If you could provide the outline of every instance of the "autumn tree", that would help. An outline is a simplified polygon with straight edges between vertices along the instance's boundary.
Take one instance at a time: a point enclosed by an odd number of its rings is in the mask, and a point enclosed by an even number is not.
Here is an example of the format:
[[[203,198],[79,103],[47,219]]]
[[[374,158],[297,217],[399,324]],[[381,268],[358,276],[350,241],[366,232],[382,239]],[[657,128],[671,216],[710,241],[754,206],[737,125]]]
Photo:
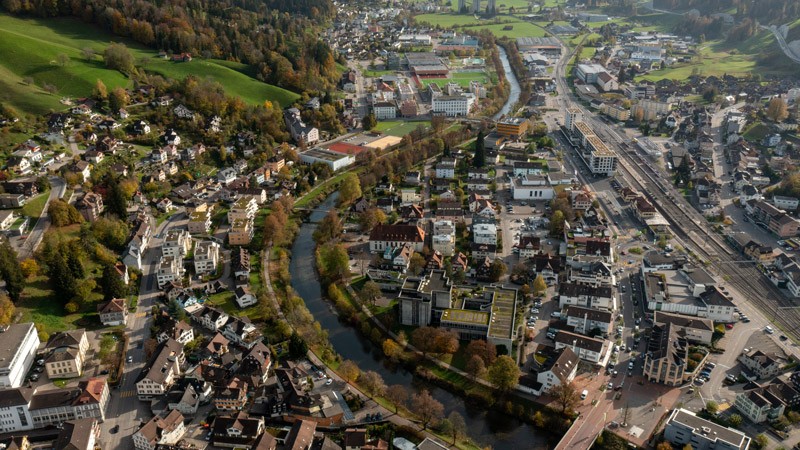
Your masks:
[[[419,275],[426,266],[426,262],[424,257],[420,253],[415,252],[411,257],[408,268],[409,272],[414,275]]]
[[[781,97],[775,97],[770,100],[766,112],[766,116],[775,122],[781,122],[787,118],[788,118],[788,107],[786,103]]]
[[[313,238],[317,244],[324,244],[340,237],[343,231],[343,226],[336,209],[331,209],[322,220],[317,227],[313,234]]]
[[[383,341],[382,348],[384,354],[389,360],[394,361],[398,361],[401,357],[403,352],[403,348],[397,343],[392,339],[388,338]]]
[[[101,101],[105,101],[108,97],[108,91],[106,86],[101,79],[97,79],[93,91],[93,96],[96,100]]]
[[[466,364],[465,368],[466,372],[475,377],[482,377],[486,370],[486,366],[483,359],[478,355],[472,355]]]
[[[541,295],[546,292],[547,288],[547,284],[542,274],[538,274],[534,281],[533,288],[535,295]]]
[[[371,113],[367,115],[362,119],[362,126],[363,130],[368,131],[372,129],[377,125],[377,121],[374,115],[374,114]]]
[[[550,389],[550,395],[554,397],[562,415],[572,411],[578,404],[580,400],[580,396],[577,389],[574,384],[570,382],[571,383],[560,383]]]
[[[407,389],[404,385],[396,384],[388,387],[385,392],[385,396],[388,400],[394,404],[395,408],[395,413],[397,413],[400,406],[405,406],[405,405],[409,398],[409,394]]]
[[[452,426],[451,430],[453,438],[453,443],[466,436],[467,428],[466,422],[464,418],[460,413],[454,411],[449,414],[447,418]]]
[[[57,227],[61,227],[77,223],[83,222],[83,218],[74,206],[60,199],[55,199],[49,203],[48,211],[52,224]]]
[[[521,372],[516,362],[510,356],[504,355],[497,358],[493,364],[488,368],[487,379],[501,391],[508,392],[517,386]]]
[[[427,427],[432,421],[442,419],[444,412],[444,406],[440,402],[433,398],[427,390],[422,390],[421,392],[412,396],[411,403],[411,408],[419,417],[423,424],[423,429],[427,429]]]
[[[359,293],[359,296],[363,303],[370,305],[374,305],[377,299],[381,297],[382,293],[379,285],[372,280],[366,282]]]
[[[387,388],[385,383],[381,375],[374,371],[366,371],[358,378],[359,384],[366,392],[372,396],[382,396]]]
[[[351,275],[347,250],[340,244],[327,243],[318,248],[318,265],[320,273],[324,280],[330,283],[334,283],[348,279]]]
[[[507,268],[505,264],[499,257],[491,263],[489,275],[489,279],[493,282],[497,282],[505,275]]]
[[[671,444],[667,441],[662,441],[656,446],[656,450],[673,450],[673,448]]]
[[[358,177],[355,173],[349,172],[344,177],[339,187],[339,201],[340,205],[348,205],[362,196],[362,193],[360,181]]]
[[[35,259],[31,258],[27,258],[19,263],[22,273],[25,278],[29,278],[38,274],[39,270],[39,266]]]
[[[359,219],[361,227],[364,232],[370,232],[373,228],[379,224],[385,224],[387,220],[387,217],[384,211],[378,208],[370,208],[360,214]]]
[[[550,235],[557,237],[563,235],[565,222],[565,217],[563,212],[557,209],[552,215],[550,222]]]
[[[472,341],[467,345],[466,352],[467,355],[472,355],[480,357],[483,361],[485,366],[489,366],[494,363],[497,357],[496,346],[482,339],[477,339]]]
[[[109,102],[109,106],[112,112],[116,112],[123,108],[127,107],[130,101],[130,97],[125,89],[121,87],[115,87],[111,92],[108,98]]]
[[[350,360],[344,360],[340,365],[338,370],[339,374],[346,382],[352,382],[359,378],[360,370],[357,364]]]
[[[0,294],[0,326],[6,326],[12,324],[15,313],[15,305],[8,296],[4,294]]]
[[[441,328],[435,328],[434,347],[436,352],[440,354],[453,354],[457,352],[459,347],[458,336],[455,332]]]
[[[125,45],[120,43],[113,43],[104,50],[103,56],[106,66],[111,69],[126,73],[131,73],[134,68],[134,59],[131,53]]]

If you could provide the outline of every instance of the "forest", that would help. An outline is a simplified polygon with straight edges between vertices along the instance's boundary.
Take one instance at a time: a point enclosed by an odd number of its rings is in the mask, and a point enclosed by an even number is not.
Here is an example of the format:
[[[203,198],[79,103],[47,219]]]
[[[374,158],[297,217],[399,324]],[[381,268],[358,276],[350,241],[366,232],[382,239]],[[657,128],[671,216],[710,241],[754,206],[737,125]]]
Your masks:
[[[12,14],[45,18],[71,16],[109,31],[118,36],[130,38],[144,45],[171,53],[190,53],[194,56],[223,59],[245,63],[253,67],[257,78],[265,82],[298,92],[305,90],[328,90],[335,84],[338,77],[335,56],[327,44],[319,39],[315,31],[335,13],[331,0],[165,0],[157,2],[142,0],[48,0],[44,1],[2,0],[2,8]]]

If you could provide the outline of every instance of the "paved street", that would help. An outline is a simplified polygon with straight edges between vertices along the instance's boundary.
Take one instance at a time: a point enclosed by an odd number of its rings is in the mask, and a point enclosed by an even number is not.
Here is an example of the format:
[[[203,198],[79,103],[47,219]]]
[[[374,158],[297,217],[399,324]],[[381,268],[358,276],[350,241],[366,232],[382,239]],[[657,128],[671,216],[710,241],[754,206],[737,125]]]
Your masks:
[[[160,255],[160,245],[168,230],[186,217],[183,213],[176,213],[170,219],[163,222],[154,232],[147,250],[143,256],[138,305],[135,313],[130,314],[126,329],[130,340],[128,350],[125,357],[131,356],[134,363],[126,364],[123,379],[119,387],[112,390],[107,412],[108,419],[102,424],[102,442],[107,449],[125,449],[132,448],[131,436],[138,428],[141,421],[149,420],[152,416],[148,402],[141,402],[137,399],[135,383],[140,371],[146,363],[143,347],[144,341],[150,337],[150,326],[152,319],[149,315],[150,308],[157,303],[159,294],[155,278],[155,271]],[[120,426],[116,433],[110,433],[116,426]]]

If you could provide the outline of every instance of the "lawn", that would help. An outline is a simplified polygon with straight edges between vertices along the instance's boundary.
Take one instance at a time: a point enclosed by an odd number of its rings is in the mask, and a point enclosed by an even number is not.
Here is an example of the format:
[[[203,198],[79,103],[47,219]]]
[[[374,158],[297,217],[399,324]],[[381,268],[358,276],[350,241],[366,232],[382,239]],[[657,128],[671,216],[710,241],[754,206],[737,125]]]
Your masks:
[[[36,219],[38,219],[41,215],[50,193],[49,190],[42,193],[35,197],[31,200],[27,201],[22,207],[22,213],[27,216]]]
[[[18,312],[21,316],[19,322],[31,322],[35,323],[39,331],[49,334],[60,331],[81,328],[96,328],[101,325],[95,312],[81,312],[74,314],[66,314],[62,306],[54,297],[46,276],[41,275],[27,280],[20,299],[16,306]]]
[[[296,94],[258,81],[252,77],[251,68],[243,64],[214,60],[197,60],[186,63],[176,63],[156,58],[156,52],[111,35],[73,19],[65,18],[41,20],[37,19],[22,19],[2,14],[0,18],[0,87],[4,88],[0,98],[25,111],[33,113],[43,113],[53,109],[62,109],[58,98],[65,96],[88,96],[99,78],[110,89],[119,86],[128,87],[132,85],[131,80],[118,71],[107,69],[99,56],[89,59],[82,56],[82,49],[90,48],[100,55],[111,41],[126,42],[137,61],[144,63],[146,70],[179,79],[191,74],[201,77],[210,77],[221,83],[229,94],[240,97],[250,104],[260,104],[267,99],[278,101],[284,106],[299,98]],[[57,91],[53,94],[45,93],[41,88],[47,85],[52,86]],[[56,62],[62,53],[70,59],[62,65]],[[25,79],[33,79],[33,85],[24,84]]]
[[[476,19],[470,15],[465,15],[436,13],[437,14],[424,14],[414,17],[419,22],[425,22],[446,28],[457,27],[463,27],[464,30],[477,31],[484,29],[488,30],[497,37],[501,37],[505,36],[510,38],[527,37],[542,37],[547,35],[546,31],[540,27],[532,23],[522,21],[513,16],[499,16],[495,19],[491,20]],[[504,30],[505,27],[512,27],[512,30]]]
[[[373,130],[379,131],[385,134],[393,136],[402,137],[414,130],[421,125],[427,128],[431,125],[429,121],[419,121],[409,122],[397,120],[389,120],[387,121],[379,121]]]

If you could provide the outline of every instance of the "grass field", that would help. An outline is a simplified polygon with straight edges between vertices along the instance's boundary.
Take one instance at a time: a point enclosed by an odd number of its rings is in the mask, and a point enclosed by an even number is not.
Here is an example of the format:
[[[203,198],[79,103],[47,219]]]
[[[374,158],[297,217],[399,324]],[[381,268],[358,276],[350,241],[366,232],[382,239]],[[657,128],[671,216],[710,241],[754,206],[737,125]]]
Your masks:
[[[109,89],[119,86],[128,87],[132,82],[118,71],[106,69],[100,56],[88,60],[82,56],[82,49],[89,48],[100,54],[111,41],[125,41],[73,19],[62,18],[45,20],[25,19],[2,15],[0,19],[0,88],[0,99],[30,113],[43,113],[53,109],[62,109],[58,98],[65,96],[84,96],[90,94],[97,79],[101,79]],[[172,78],[180,79],[191,73],[199,77],[210,77],[221,83],[231,95],[238,96],[250,104],[261,104],[265,99],[275,100],[285,105],[298,98],[297,94],[261,82],[253,78],[248,65],[216,60],[197,60],[187,63],[176,63],[156,58],[155,51],[127,42],[135,58],[144,64],[147,70]],[[47,85],[53,86],[57,91],[53,94],[48,94],[41,88]],[[68,56],[69,60],[65,65],[56,62],[61,54]],[[33,80],[33,86],[24,82],[28,78]]]
[[[427,128],[430,126],[430,122],[426,121],[421,121],[409,122],[397,120],[393,120],[391,121],[379,121],[374,129],[388,135],[400,137],[404,136],[414,130],[421,125]]]
[[[32,199],[27,201],[22,207],[22,213],[26,216],[36,219],[40,217],[49,196],[49,191],[45,191]]]
[[[532,23],[523,21],[513,16],[499,16],[495,19],[489,20],[476,19],[475,17],[470,15],[448,14],[437,13],[435,14],[423,14],[414,17],[419,22],[425,22],[434,25],[438,25],[445,28],[462,27],[466,30],[478,31],[484,29],[488,30],[497,37],[507,37],[511,38],[526,37],[542,37],[546,35],[545,30],[538,26]],[[509,26],[513,28],[510,30],[503,30]]]
[[[419,80],[426,86],[435,82],[441,87],[449,82],[454,82],[464,88],[468,88],[471,81],[477,81],[485,85],[489,80],[489,76],[484,72],[476,72],[451,72],[449,78],[425,78]]]

